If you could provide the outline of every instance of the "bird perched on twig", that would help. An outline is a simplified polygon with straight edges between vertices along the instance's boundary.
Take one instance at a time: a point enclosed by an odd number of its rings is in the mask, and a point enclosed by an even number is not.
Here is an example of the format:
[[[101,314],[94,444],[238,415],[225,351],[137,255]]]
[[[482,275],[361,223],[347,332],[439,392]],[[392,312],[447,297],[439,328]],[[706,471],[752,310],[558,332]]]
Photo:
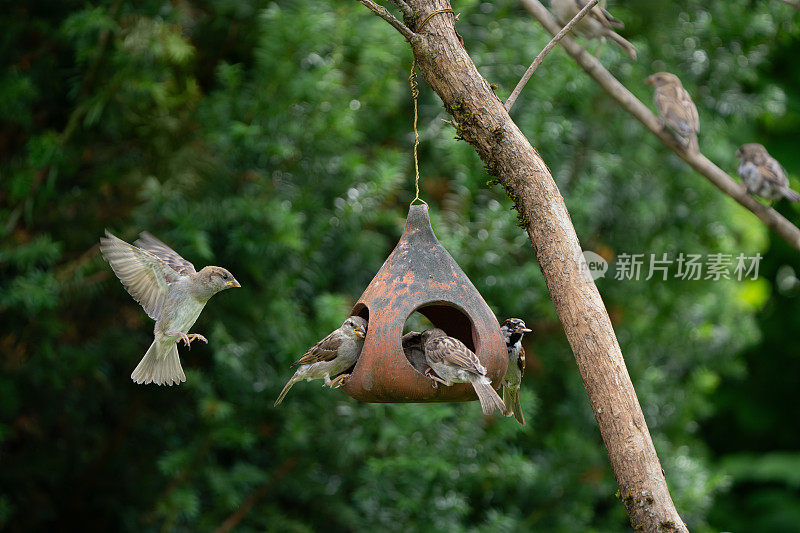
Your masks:
[[[800,202],[800,194],[789,188],[789,182],[786,172],[777,160],[772,157],[763,145],[756,143],[750,143],[741,145],[736,154],[740,161],[736,172],[742,179],[750,194],[758,195],[772,202],[784,197],[793,202]]]
[[[689,94],[683,87],[679,78],[673,74],[665,72],[658,72],[648,77],[643,81],[654,86],[654,100],[658,114],[665,124],[674,130],[683,142],[684,148],[694,152],[698,150],[697,134],[699,130],[699,116],[696,108]]]
[[[187,334],[208,301],[213,295],[225,289],[241,286],[229,271],[221,267],[207,266],[197,273],[194,266],[161,241],[144,231],[133,246],[106,231],[106,237],[100,239],[100,251],[126,289],[156,323],[154,329],[154,341],[130,377],[138,384],[154,383],[160,385],[177,384],[186,380],[178,355],[177,342],[182,339],[188,348],[193,340],[209,341],[200,334]]]
[[[503,381],[503,400],[507,409],[506,416],[513,415],[520,424],[526,425],[519,400],[519,392],[526,362],[524,348],[521,342],[525,333],[531,332],[522,320],[517,318],[510,318],[503,322],[501,329],[507,348],[509,361],[506,374]]]
[[[359,316],[350,316],[343,323],[341,327],[335,330],[308,350],[301,358],[294,362],[291,366],[299,366],[295,373],[285,385],[274,404],[276,406],[280,404],[290,389],[296,382],[304,380],[324,379],[324,386],[336,388],[344,384],[349,374],[341,374],[356,363],[363,347],[367,326],[367,321]],[[331,376],[340,375],[331,381]]]
[[[636,60],[637,54],[635,47],[628,41],[611,29],[614,28],[620,29],[624,27],[624,23],[614,17],[603,7],[596,5],[573,27],[574,31],[582,36],[603,41],[608,38],[623,50],[631,59]],[[556,18],[562,26],[567,25],[587,3],[585,0],[551,0],[551,7]]]
[[[438,328],[432,328],[422,333],[421,339],[424,350],[426,361],[433,371],[427,373],[428,377],[447,386],[457,383],[471,383],[479,399],[484,414],[489,415],[496,409],[506,413],[506,407],[502,400],[492,386],[491,381],[486,375],[487,370],[472,351],[458,339],[448,336],[444,331]]]

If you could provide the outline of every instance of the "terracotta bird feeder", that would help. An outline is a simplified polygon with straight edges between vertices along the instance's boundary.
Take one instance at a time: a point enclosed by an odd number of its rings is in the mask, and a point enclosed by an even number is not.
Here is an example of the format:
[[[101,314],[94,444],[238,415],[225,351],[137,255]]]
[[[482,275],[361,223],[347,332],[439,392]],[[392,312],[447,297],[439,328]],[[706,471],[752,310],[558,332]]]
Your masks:
[[[406,356],[401,344],[404,326],[411,313],[418,311],[438,327],[465,343],[479,357],[495,387],[499,386],[507,367],[507,352],[497,319],[472,283],[437,239],[432,230],[426,205],[411,205],[404,232],[395,248],[353,308],[352,313],[368,320],[367,334],[361,355],[344,387],[345,391],[356,400],[367,402],[450,402],[476,400],[476,396],[470,383],[433,387],[433,382],[423,374],[420,361]]]

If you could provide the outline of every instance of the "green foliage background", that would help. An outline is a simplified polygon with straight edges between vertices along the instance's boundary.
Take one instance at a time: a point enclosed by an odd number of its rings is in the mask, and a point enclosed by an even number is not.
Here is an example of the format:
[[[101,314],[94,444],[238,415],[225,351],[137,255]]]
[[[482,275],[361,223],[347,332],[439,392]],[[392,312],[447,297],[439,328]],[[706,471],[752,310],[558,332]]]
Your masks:
[[[420,106],[422,195],[431,204],[434,230],[500,317],[520,316],[533,327],[522,400],[529,426],[481,416],[477,405],[364,405],[312,383],[297,384],[279,409],[271,406],[299,353],[339,324],[398,239],[412,193],[410,51],[401,36],[355,1],[74,1],[17,3],[0,17],[0,528],[16,531],[80,524],[83,529],[204,531],[235,523],[240,531],[621,531],[629,526],[586,395],[529,244],[500,188],[486,187],[487,175],[471,146],[455,139],[437,96],[423,84]],[[800,359],[796,346],[799,255],[673,156],[609,98],[559,49],[549,56],[520,97],[511,115],[547,161],[564,196],[583,246],[612,258],[622,253],[763,254],[758,281],[599,281],[677,506],[692,531],[795,531],[800,517],[800,444],[796,396]],[[800,187],[800,69],[800,13],[779,1],[630,0],[610,3],[641,55],[635,64],[606,44],[601,59],[644,102],[652,97],[642,78],[659,69],[677,73],[699,105],[702,150],[733,173],[737,145],[760,141],[786,166],[795,188]],[[181,354],[188,381],[179,387],[135,386],[128,376],[150,342],[152,323],[123,289],[96,251],[104,227],[131,241],[143,229],[160,237],[197,265],[220,264],[230,269],[245,288],[214,297],[195,327],[211,342]],[[456,3],[459,32],[479,69],[504,99],[549,37],[514,1]],[[798,208],[780,203],[777,208],[798,223]]]

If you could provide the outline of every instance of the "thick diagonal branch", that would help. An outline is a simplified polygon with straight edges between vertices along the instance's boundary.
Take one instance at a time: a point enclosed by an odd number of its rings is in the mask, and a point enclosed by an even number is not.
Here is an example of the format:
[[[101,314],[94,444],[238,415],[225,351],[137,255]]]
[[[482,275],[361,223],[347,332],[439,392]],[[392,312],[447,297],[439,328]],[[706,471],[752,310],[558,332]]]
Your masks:
[[[699,152],[686,152],[673,134],[664,127],[662,121],[606,70],[600,62],[569,37],[565,37],[560,43],[571,57],[609,94],[627,111],[643,124],[648,129],[664,144],[717,187],[753,213],[767,226],[787,241],[791,246],[800,251],[800,230],[778,212],[768,206],[763,204],[747,193],[745,186],[732,178],[725,172]],[[559,32],[560,26],[545,7],[537,0],[520,0],[522,4],[542,25],[550,33]]]
[[[461,43],[453,25],[453,17],[434,17],[410,42],[421,73],[454,118],[459,135],[471,144],[486,165],[488,172],[502,184],[513,201],[531,241],[556,310],[572,349],[617,480],[633,526],[648,531],[687,531],[672,502],[662,470],[607,312],[593,280],[580,272],[581,248],[562,197],[542,159],[513,121],[487,82],[480,74]],[[419,20],[435,11],[450,8],[448,0],[407,0]]]

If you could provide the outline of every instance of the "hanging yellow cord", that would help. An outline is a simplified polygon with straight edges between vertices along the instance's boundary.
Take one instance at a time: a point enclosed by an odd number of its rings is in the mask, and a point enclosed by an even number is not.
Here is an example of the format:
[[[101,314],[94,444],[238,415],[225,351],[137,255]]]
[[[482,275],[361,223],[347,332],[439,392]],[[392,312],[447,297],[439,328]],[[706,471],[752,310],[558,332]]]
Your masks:
[[[419,197],[419,171],[417,150],[419,143],[419,136],[417,128],[418,112],[418,101],[419,91],[415,79],[415,74],[416,62],[413,60],[409,80],[414,106],[414,121],[413,123],[415,139],[414,143],[413,152],[415,171],[415,198],[411,201],[410,205],[413,205],[418,199],[422,204],[429,205]]]

